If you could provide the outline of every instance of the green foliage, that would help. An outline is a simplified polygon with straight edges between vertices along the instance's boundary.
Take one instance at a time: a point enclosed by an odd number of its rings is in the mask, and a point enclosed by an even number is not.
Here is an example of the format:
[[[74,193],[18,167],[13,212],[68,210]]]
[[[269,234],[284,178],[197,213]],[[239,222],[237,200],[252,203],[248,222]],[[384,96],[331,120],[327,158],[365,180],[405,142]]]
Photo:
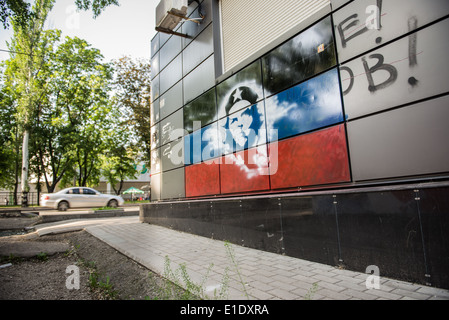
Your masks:
[[[89,274],[88,281],[89,286],[92,291],[99,291],[102,297],[109,300],[114,300],[118,298],[118,293],[110,282],[110,280],[109,276],[106,276],[106,279],[95,270],[91,270]]]
[[[29,9],[30,5],[23,0],[0,0],[0,22],[2,22],[4,28],[7,29],[9,28],[9,23],[8,18],[12,17],[14,19],[20,24],[24,25],[31,15],[31,13]]]
[[[1,148],[0,149],[0,188],[9,188],[13,186],[15,182],[15,161],[11,161],[18,156],[16,133],[16,123],[14,114],[15,110],[14,106],[14,102],[10,93],[7,87],[0,84],[0,144]]]
[[[106,211],[113,210],[117,210],[120,208],[108,207],[101,207],[99,208],[95,208],[91,210],[96,211]]]
[[[239,282],[242,286],[243,292],[246,298],[249,300],[249,295],[246,289],[246,284],[244,281],[237,262],[234,250],[230,242],[229,241],[225,241],[224,245],[226,249],[227,255],[229,258],[233,266],[235,271],[238,276]]]
[[[23,136],[23,144],[21,149],[27,151],[22,154],[24,158],[24,164],[22,172],[22,181],[24,181],[24,189],[27,190],[28,172],[28,137],[33,126],[36,109],[41,97],[41,88],[36,78],[47,57],[45,55],[48,37],[52,32],[45,32],[43,28],[46,18],[53,5],[54,0],[36,0],[32,8],[31,13],[25,21],[18,19],[12,19],[11,23],[13,27],[14,37],[8,46],[12,53],[10,61],[6,61],[5,80],[6,91],[13,100],[7,104],[11,111],[10,115],[13,120],[15,129],[9,131],[10,135],[14,131],[14,138],[10,139],[8,144],[9,154],[2,154],[2,158],[6,157],[10,158],[11,165],[7,169],[7,185],[11,185],[11,177],[14,173],[14,184],[18,182],[19,164],[18,158],[19,142],[18,144],[19,136]]]
[[[208,300],[210,299],[221,300],[228,298],[229,281],[229,267],[225,268],[222,280],[219,286],[219,290],[215,289],[213,293],[213,298],[206,293],[205,286],[206,282],[214,265],[213,263],[210,264],[199,283],[195,283],[188,273],[186,263],[181,263],[178,268],[173,270],[170,259],[166,255],[164,266],[164,272],[163,276],[168,280],[162,288],[158,298],[162,299],[195,300],[199,299]],[[233,249],[229,242],[225,242],[226,253],[236,272],[239,276],[239,280],[242,285],[246,297],[249,299],[249,296],[246,290]]]
[[[83,39],[66,37],[65,41],[59,45],[54,55],[48,77],[52,103],[49,123],[51,130],[59,130],[54,137],[60,139],[51,146],[61,146],[60,153],[56,155],[56,159],[65,159],[66,168],[61,172],[61,181],[66,185],[72,185],[74,178],[80,186],[97,183],[99,178],[101,162],[99,157],[106,149],[107,138],[114,122],[112,106],[109,101],[110,82],[112,78],[112,68],[107,64],[102,62],[103,57],[98,49],[93,48]]]
[[[112,5],[119,5],[119,4],[118,0],[75,0],[75,3],[79,9],[87,10],[91,9],[93,11],[94,17],[96,17],[100,15],[100,14],[107,6]]]
[[[314,296],[318,289],[318,283],[313,283],[312,287],[311,287],[307,293],[304,298],[306,300],[312,300]]]
[[[177,300],[193,300],[204,299],[205,295],[203,286],[206,279],[204,276],[202,283],[198,284],[194,283],[191,279],[186,269],[186,264],[180,264],[177,269],[173,270],[171,266],[171,262],[168,256],[166,256],[164,266],[164,276],[168,281],[162,289],[159,298],[164,300],[173,297]],[[214,265],[212,263],[208,270]]]
[[[151,154],[151,105],[150,101],[151,97],[151,66],[149,61],[144,59],[134,60],[125,56],[118,60],[113,62],[116,73],[114,82],[114,86],[116,93],[116,104],[120,110],[123,127],[128,129],[128,139],[134,141],[136,145],[140,145],[139,150],[146,162],[150,164]]]
[[[44,181],[48,192],[53,192],[59,182],[63,186],[74,185],[84,186],[97,184],[102,173],[119,194],[124,180],[135,177],[137,173],[133,165],[142,159],[149,160],[150,140],[149,63],[126,61],[123,65],[104,63],[101,52],[82,39],[67,37],[61,40],[61,30],[44,30],[43,25],[55,0],[35,0],[26,23],[22,24],[14,19],[10,20],[15,34],[8,47],[12,53],[0,71],[3,83],[0,87],[0,142],[3,147],[0,151],[0,187],[10,188],[18,182],[18,176],[21,171],[21,149],[28,150],[29,160],[24,153],[25,163],[30,164],[23,181],[28,181],[28,171]],[[92,9],[97,16],[106,6],[119,3],[113,0],[75,0],[76,5],[83,10]],[[128,74],[127,66],[132,66],[133,71]],[[118,74],[114,80],[114,71]]]
[[[16,21],[16,23],[21,25],[25,25],[27,21],[33,18],[34,12],[30,10],[30,5],[24,0],[0,0],[0,21],[5,29],[9,29],[9,19]],[[87,10],[92,10],[94,18],[100,15],[103,10],[107,7],[111,5],[119,5],[118,0],[74,0],[75,3],[78,9]]]
[[[48,260],[48,254],[44,252],[39,252],[41,253],[37,254],[37,256],[36,256],[39,261],[44,262]]]

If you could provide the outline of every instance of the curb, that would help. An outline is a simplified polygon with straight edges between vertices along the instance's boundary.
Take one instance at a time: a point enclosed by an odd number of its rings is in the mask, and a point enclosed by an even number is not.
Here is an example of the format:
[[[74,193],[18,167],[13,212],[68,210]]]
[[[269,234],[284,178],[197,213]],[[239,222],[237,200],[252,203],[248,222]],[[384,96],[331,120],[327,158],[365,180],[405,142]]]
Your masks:
[[[39,216],[43,219],[39,222],[39,224],[55,222],[68,220],[81,219],[90,219],[94,218],[96,219],[100,218],[119,217],[138,216],[140,211],[126,211],[122,210],[116,210],[88,211],[87,213],[71,214],[66,214],[44,215]]]

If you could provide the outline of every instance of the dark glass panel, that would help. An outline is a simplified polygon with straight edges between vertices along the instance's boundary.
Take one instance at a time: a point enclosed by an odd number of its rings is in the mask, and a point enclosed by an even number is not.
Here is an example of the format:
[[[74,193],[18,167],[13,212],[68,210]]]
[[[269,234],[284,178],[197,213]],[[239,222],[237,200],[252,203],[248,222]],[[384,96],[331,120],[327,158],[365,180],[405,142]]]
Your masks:
[[[331,195],[326,195],[322,196],[310,196],[281,198],[276,201],[278,206],[278,211],[270,213],[276,216],[276,213],[282,217],[282,237],[285,255],[335,266],[338,265],[338,243],[337,228],[335,216],[335,212],[333,208],[333,199]]]
[[[431,283],[432,286],[436,286],[442,288],[449,288],[449,213],[449,187],[440,187],[442,188],[421,189],[415,194],[417,203],[419,207],[422,224],[424,239],[423,239],[426,251],[427,272],[430,277],[426,277],[426,282]]]
[[[265,96],[269,96],[289,87],[327,69],[336,65],[336,58],[332,28],[331,19],[328,17],[295,37],[271,52],[262,58]]]
[[[216,100],[215,93],[215,88],[213,88],[195,100],[184,106],[184,129],[191,133],[194,129],[193,123],[197,121],[201,122],[201,127],[205,126],[217,120]]]
[[[341,253],[344,265],[350,269],[365,272],[367,267],[373,265],[378,267],[381,276],[403,279],[407,281],[424,281],[425,269],[421,230],[415,197],[413,190],[401,190],[399,191],[372,192],[337,195],[335,199],[337,206]]]
[[[260,60],[258,60],[229,78],[221,83],[217,87],[217,102],[219,119],[229,115],[231,108],[234,112],[243,108],[254,104],[263,98],[263,93]]]

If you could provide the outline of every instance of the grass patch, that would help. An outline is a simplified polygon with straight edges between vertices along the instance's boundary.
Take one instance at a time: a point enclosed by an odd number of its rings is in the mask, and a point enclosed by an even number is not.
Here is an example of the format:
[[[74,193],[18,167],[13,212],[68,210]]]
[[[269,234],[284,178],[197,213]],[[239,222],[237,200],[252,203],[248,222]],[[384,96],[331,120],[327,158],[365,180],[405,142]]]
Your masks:
[[[119,210],[123,209],[118,207],[117,208],[111,207],[101,207],[99,208],[94,208],[91,210],[95,211],[99,211],[114,210]]]

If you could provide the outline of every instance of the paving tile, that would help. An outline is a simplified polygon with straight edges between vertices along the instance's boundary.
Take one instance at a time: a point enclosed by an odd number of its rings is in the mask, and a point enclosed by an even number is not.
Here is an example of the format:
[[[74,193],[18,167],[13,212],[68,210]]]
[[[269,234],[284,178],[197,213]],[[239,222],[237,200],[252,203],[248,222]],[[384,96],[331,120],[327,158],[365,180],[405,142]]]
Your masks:
[[[265,291],[263,291],[256,289],[253,288],[249,291],[249,295],[257,300],[269,300],[273,298],[274,296],[270,294]]]
[[[301,296],[290,292],[282,289],[277,288],[268,292],[269,294],[275,296],[273,297],[278,298],[284,300],[299,300],[303,298]]]
[[[369,294],[370,293],[365,292],[361,292],[361,291],[348,288],[342,291],[341,292],[341,293],[352,297],[358,300],[374,300],[378,299],[378,296]]]
[[[422,286],[415,292],[426,294],[428,294],[436,298],[448,299],[449,301],[449,290],[447,290],[436,288],[426,286]]]
[[[265,292],[270,291],[275,289],[275,287],[269,284],[264,283],[259,281],[252,281],[248,283],[250,287],[258,290],[265,291]]]
[[[287,284],[292,282],[291,277],[286,277],[282,275],[278,274],[272,277],[270,277],[280,283],[284,283]]]
[[[312,278],[312,277],[300,274],[293,276],[292,279],[293,280],[295,280],[310,284],[312,284],[319,281],[319,280]]]
[[[366,289],[368,290],[364,291],[366,293],[377,296],[380,298],[391,300],[398,300],[402,298],[404,296],[384,291],[375,289]]]
[[[337,292],[324,288],[322,288],[318,287],[317,293],[323,296],[324,296],[323,300],[348,300],[352,297],[341,292]]]
[[[296,287],[296,288],[303,289],[307,290],[307,291],[313,288],[314,283],[317,283],[318,285],[318,282],[310,283],[311,282],[299,281],[294,281],[293,280],[292,285]]]
[[[331,277],[328,276],[324,274],[315,274],[317,275],[313,275],[312,278],[315,279],[325,282],[330,283],[336,283],[341,281],[341,280]]]
[[[305,298],[309,292],[309,290],[304,288],[297,288],[293,290],[292,289],[291,293],[298,297],[302,297],[302,299],[306,299]]]
[[[415,292],[407,291],[409,290],[399,289],[395,289],[390,293],[401,295],[405,297],[409,297],[420,300],[426,300],[430,298],[431,296],[427,294]]]
[[[248,279],[251,281],[255,281],[263,283],[268,284],[275,281],[272,277],[269,277],[259,272],[254,272],[252,275],[248,276]]]
[[[349,285],[353,285],[363,287],[363,290],[367,289],[366,288],[366,283],[365,285],[366,280],[362,280],[358,278],[351,277],[344,275],[338,275],[334,276],[334,279],[342,280],[340,281]],[[353,288],[352,286],[351,288]]]
[[[284,282],[278,281],[274,281],[270,283],[270,286],[273,286],[276,290],[276,288],[284,290],[289,291],[296,289],[296,287],[295,286]]]
[[[320,281],[317,283],[319,288],[324,288],[329,289],[336,292],[340,292],[348,288],[346,288],[337,284],[330,283],[325,281]]]
[[[367,289],[365,283],[366,282],[358,283],[351,281],[343,280],[334,284],[348,289],[355,290],[361,292],[366,291]],[[336,278],[341,278],[337,276]]]

